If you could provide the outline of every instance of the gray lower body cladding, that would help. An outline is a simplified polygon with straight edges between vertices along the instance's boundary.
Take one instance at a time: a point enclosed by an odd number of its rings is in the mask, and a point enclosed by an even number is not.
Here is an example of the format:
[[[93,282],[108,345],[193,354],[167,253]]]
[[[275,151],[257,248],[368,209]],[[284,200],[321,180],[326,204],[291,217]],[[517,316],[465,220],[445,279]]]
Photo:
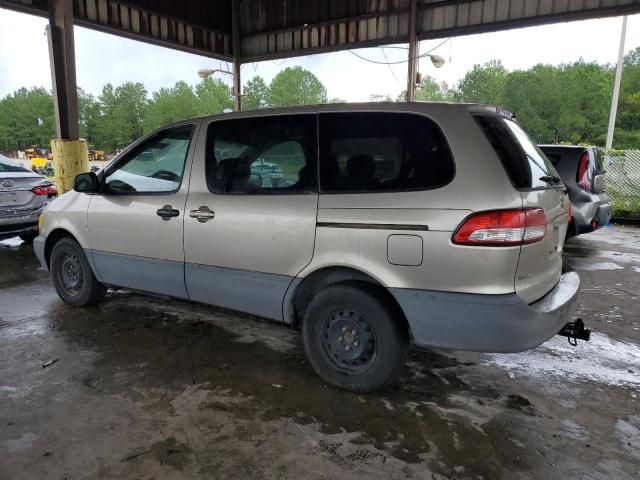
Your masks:
[[[423,347],[432,347],[489,352],[517,352],[534,348],[558,333],[570,319],[580,285],[579,276],[574,271],[562,275],[560,281],[545,297],[530,305],[521,300],[516,294],[494,295],[444,292],[393,288],[389,289],[405,313],[416,345]],[[223,268],[146,259],[85,250],[98,280],[115,285],[160,293],[241,311],[275,320],[290,322],[293,293],[301,279],[285,276]],[[37,237],[34,242],[34,250],[43,267],[47,268],[45,257],[45,238]]]
[[[559,282],[545,297],[530,305],[521,300],[516,294],[491,295],[439,292],[404,289],[390,289],[406,315],[415,342],[418,346],[490,352],[518,352],[534,348],[558,333],[565,324],[570,321],[580,284],[579,276],[574,272],[564,273]]]
[[[33,244],[34,253],[42,266],[45,270],[49,270],[46,259],[45,254],[45,245],[46,239],[41,236],[39,236],[34,239]]]

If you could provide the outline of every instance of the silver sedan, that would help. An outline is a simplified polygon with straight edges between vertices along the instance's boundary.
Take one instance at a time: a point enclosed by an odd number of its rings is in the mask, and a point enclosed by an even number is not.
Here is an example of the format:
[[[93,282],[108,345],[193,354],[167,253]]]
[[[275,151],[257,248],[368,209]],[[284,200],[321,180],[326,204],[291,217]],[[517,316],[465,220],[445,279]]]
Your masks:
[[[26,242],[31,242],[38,235],[38,217],[48,202],[58,194],[54,185],[42,176],[29,170],[16,161],[10,159],[0,154],[0,239],[18,236]]]

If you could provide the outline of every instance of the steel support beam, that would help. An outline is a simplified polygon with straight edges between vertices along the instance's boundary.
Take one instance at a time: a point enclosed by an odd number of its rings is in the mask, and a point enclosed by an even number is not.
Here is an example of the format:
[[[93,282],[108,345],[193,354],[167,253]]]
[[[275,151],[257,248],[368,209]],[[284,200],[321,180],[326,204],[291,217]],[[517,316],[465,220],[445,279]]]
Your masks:
[[[232,7],[231,11],[232,15],[232,43],[233,65],[233,86],[234,108],[235,111],[241,111],[241,60],[241,23],[240,0],[232,0]]]
[[[49,24],[47,28],[47,32],[52,80],[56,130],[56,137],[60,139],[75,140],[79,139],[79,129],[75,58],[73,23],[73,0],[49,0]]]
[[[408,102],[415,102],[418,55],[417,21],[417,0],[411,0],[409,19],[409,38],[408,61],[407,89],[406,100]]]

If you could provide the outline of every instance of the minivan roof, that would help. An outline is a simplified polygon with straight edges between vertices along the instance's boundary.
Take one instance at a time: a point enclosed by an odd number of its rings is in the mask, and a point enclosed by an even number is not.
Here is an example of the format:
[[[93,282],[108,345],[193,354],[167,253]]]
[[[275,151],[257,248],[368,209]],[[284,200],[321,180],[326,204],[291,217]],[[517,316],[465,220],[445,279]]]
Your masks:
[[[483,113],[504,116],[512,118],[512,114],[498,107],[473,103],[435,101],[421,102],[372,102],[319,104],[289,107],[268,108],[206,115],[176,122],[177,125],[197,119],[241,118],[267,116],[282,114],[291,114],[344,111],[388,111],[409,112],[413,111],[428,112],[430,107],[441,108],[465,109],[472,113]]]
[[[542,148],[555,149],[560,150],[564,149],[565,150],[580,150],[598,148],[594,146],[567,145],[551,144],[539,144],[538,146]]]

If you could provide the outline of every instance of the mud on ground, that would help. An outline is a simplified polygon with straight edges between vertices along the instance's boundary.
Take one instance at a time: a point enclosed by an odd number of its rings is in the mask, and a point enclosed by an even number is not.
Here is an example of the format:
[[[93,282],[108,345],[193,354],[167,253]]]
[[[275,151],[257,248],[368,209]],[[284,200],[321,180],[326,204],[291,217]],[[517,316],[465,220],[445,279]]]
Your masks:
[[[123,291],[110,293],[100,308],[69,309],[56,296],[46,272],[40,271],[30,248],[17,241],[0,242],[0,479],[160,478],[281,478],[570,479],[640,479],[640,229],[609,228],[571,240],[566,246],[567,259],[581,275],[582,287],[577,313],[594,329],[593,340],[574,349],[560,336],[524,354],[494,355],[446,351],[413,351],[400,383],[374,395],[355,395],[329,387],[313,374],[303,355],[297,332],[259,319],[196,305]]]

